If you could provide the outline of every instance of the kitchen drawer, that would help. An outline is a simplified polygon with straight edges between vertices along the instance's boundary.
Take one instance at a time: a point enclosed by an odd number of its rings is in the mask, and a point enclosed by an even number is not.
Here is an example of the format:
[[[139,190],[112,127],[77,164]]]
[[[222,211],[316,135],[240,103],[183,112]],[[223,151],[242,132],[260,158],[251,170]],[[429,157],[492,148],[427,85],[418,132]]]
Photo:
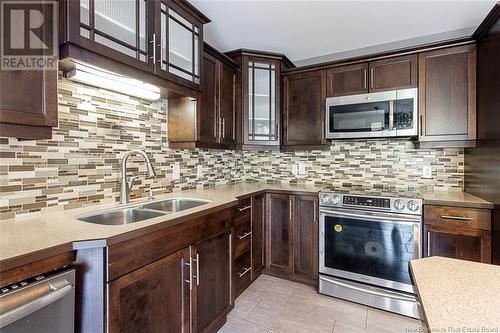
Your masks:
[[[237,212],[235,217],[237,218],[243,216],[250,216],[251,208],[251,198],[240,199],[238,206],[236,210]]]
[[[234,223],[235,235],[235,236],[240,237],[247,233],[251,231],[250,216],[250,214],[248,214],[235,219]]]
[[[458,228],[464,228],[486,230],[491,230],[491,211],[487,209],[479,209],[455,207],[442,206],[424,205],[424,223],[429,225]]]
[[[246,254],[235,260],[234,280],[235,290],[236,297],[248,287],[251,282],[251,271],[250,254],[248,251]]]

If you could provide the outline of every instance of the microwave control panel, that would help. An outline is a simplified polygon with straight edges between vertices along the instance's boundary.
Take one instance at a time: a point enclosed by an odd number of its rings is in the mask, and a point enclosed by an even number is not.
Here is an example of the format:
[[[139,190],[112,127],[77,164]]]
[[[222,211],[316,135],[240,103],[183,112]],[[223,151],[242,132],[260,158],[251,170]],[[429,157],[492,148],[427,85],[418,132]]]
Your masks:
[[[400,129],[413,128],[413,99],[403,99],[396,101],[396,112],[395,116],[396,128]]]

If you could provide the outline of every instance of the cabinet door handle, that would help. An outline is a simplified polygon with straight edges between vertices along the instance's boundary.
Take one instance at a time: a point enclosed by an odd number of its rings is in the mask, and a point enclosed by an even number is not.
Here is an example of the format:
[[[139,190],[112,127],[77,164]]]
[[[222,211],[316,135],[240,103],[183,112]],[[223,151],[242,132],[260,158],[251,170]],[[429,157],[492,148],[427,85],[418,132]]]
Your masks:
[[[420,122],[420,136],[423,136],[423,117],[421,114],[419,118]]]
[[[366,90],[367,90],[367,71],[365,68],[363,71],[364,82],[363,89]]]
[[[373,89],[374,87],[374,68],[371,68],[370,73],[370,88]]]
[[[252,234],[251,230],[250,232],[247,232],[239,236],[237,236],[239,240],[241,240],[247,237]]]
[[[196,262],[196,276],[192,276],[195,278],[196,278],[196,285],[199,286],[200,282],[200,277],[199,260],[199,253],[196,254],[196,259],[194,259],[192,260]]]
[[[240,212],[245,211],[251,208],[251,205],[250,205],[240,208],[239,209]]]
[[[430,242],[431,235],[429,230],[427,233],[427,257],[431,256],[430,245],[431,247]]]
[[[251,267],[247,267],[249,268],[244,269],[244,271],[240,273],[238,273],[239,278],[243,277],[244,275],[248,273],[251,269]]]
[[[152,57],[149,58],[152,59],[153,64],[157,63],[156,62],[156,36],[154,32],[152,36],[152,41],[149,42],[153,45],[153,53]]]
[[[222,138],[225,138],[225,118],[222,118]]]
[[[289,219],[291,222],[292,218],[292,201],[293,200],[289,199]]]
[[[189,262],[190,263],[184,263],[185,265],[189,267],[189,279],[184,281],[189,284],[190,290],[192,290],[192,259],[190,255]],[[183,261],[184,261],[183,257],[182,260]]]
[[[471,217],[461,216],[443,215],[441,215],[440,218],[441,219],[457,220],[462,221],[471,221],[475,219]]]
[[[321,132],[322,130],[322,134],[321,141],[324,141],[325,139],[325,123],[323,120],[321,123],[322,128]]]

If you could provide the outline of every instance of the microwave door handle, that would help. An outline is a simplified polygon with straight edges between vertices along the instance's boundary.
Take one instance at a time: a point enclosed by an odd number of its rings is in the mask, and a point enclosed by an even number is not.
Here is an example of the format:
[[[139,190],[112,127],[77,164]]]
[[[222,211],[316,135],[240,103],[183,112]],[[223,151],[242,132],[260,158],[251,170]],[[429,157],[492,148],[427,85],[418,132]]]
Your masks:
[[[389,102],[389,128],[391,131],[394,127],[393,125],[394,123],[394,101],[392,100],[390,101]]]

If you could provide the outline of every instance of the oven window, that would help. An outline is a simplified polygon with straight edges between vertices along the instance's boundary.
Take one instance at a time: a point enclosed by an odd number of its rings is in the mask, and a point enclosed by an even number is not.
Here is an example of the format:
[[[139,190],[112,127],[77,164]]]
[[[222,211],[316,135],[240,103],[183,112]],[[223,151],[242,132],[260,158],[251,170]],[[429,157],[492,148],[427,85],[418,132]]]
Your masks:
[[[389,108],[390,104],[389,100],[384,102],[378,102],[355,104],[329,107],[329,124],[331,132],[365,132],[386,130],[389,129]]]
[[[411,284],[409,272],[409,261],[415,258],[413,239],[413,227],[410,225],[335,217],[327,216],[325,220],[325,267],[346,271],[407,284]]]

